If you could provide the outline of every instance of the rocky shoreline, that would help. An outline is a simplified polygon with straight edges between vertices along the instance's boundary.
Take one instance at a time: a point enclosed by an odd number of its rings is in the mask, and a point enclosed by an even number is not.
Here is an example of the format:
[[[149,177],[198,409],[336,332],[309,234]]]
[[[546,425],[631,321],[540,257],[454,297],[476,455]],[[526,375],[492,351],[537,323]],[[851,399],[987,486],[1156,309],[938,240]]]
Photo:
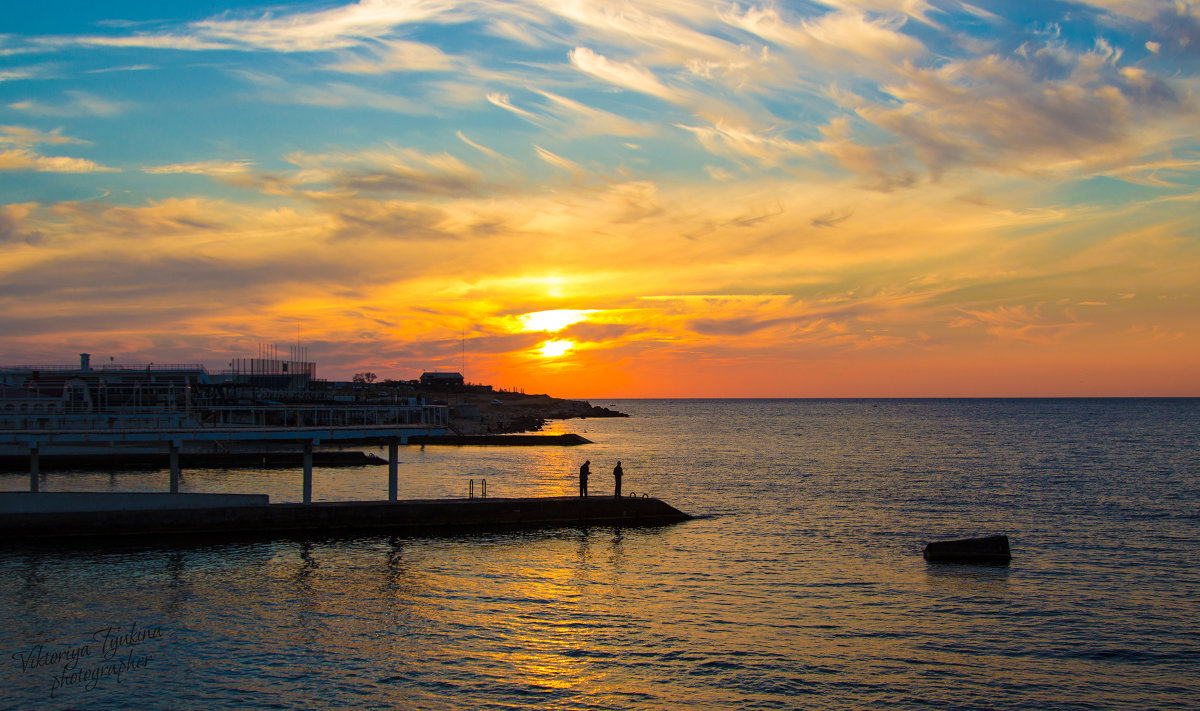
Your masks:
[[[593,405],[587,401],[556,398],[544,394],[532,395],[507,392],[456,392],[430,393],[426,395],[429,402],[443,401],[451,408],[451,427],[458,435],[505,434],[541,431],[549,420],[556,420],[596,417],[629,417],[626,413]]]
[[[408,441],[408,445],[423,445],[472,446],[482,445],[503,446],[574,446],[593,443],[579,434],[570,433],[555,435],[521,434],[491,434],[424,436],[411,437]]]

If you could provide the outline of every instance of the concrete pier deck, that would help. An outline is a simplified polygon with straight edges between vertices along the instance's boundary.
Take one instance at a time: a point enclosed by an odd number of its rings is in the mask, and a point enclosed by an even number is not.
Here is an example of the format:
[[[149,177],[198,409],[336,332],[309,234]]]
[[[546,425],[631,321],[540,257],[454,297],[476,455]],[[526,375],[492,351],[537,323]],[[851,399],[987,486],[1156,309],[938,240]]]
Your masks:
[[[117,451],[107,453],[65,454],[41,454],[39,458],[39,473],[58,471],[118,471],[159,470],[169,466],[169,461],[163,453],[128,453]],[[186,470],[208,468],[300,468],[303,463],[303,453],[298,447],[297,451],[215,452],[181,452],[178,456],[179,467]],[[313,467],[349,467],[387,464],[388,460],[373,454],[360,451],[317,451],[313,452]],[[30,464],[28,455],[18,456],[0,454],[0,472],[28,471]]]
[[[257,495],[155,494],[128,493],[69,495],[82,499],[53,501],[34,498],[64,496],[56,493],[0,492],[0,542],[47,542],[97,538],[144,536],[328,533],[353,531],[442,532],[496,528],[601,525],[624,526],[654,526],[686,521],[691,517],[658,499],[638,497],[592,497],[492,498],[271,504]],[[225,501],[197,497],[238,497]]]

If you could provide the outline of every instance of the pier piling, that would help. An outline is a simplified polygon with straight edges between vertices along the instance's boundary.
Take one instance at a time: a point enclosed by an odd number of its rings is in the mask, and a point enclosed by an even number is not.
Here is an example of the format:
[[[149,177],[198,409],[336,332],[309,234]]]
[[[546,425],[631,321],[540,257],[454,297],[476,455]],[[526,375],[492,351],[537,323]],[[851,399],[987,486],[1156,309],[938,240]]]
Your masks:
[[[397,440],[393,439],[389,441],[389,453],[388,460],[389,464],[388,477],[388,489],[389,501],[393,502],[397,501],[398,495],[398,444]]]
[[[312,504],[313,464],[313,447],[316,440],[305,440],[303,443],[303,503],[308,504]]]
[[[39,491],[40,466],[39,455],[39,443],[35,442],[29,443],[30,457],[30,491],[35,493]]]
[[[177,440],[172,440],[169,444],[169,491],[174,494],[179,492],[179,485],[181,472],[180,459],[181,441]]]

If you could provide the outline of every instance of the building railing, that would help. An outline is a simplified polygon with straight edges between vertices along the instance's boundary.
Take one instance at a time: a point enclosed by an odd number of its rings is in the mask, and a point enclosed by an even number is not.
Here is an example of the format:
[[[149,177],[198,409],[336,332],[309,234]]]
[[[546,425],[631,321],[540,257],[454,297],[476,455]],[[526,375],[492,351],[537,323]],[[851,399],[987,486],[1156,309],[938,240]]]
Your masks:
[[[49,372],[67,372],[71,371],[88,372],[142,372],[151,371],[155,372],[168,371],[198,371],[208,374],[208,370],[202,364],[184,364],[156,363],[134,364],[125,363],[119,364],[112,364],[94,363],[86,370],[82,370],[78,364],[65,365],[61,364],[35,365],[12,365],[0,366],[0,373],[7,372],[24,372],[28,371]]]
[[[0,430],[111,429],[157,429],[166,426],[190,429],[284,427],[338,427],[407,425],[446,426],[449,421],[449,409],[444,406],[385,407],[271,406],[240,406],[206,407],[174,410],[159,407],[143,408],[111,408],[87,411],[66,409],[55,412],[0,412]]]

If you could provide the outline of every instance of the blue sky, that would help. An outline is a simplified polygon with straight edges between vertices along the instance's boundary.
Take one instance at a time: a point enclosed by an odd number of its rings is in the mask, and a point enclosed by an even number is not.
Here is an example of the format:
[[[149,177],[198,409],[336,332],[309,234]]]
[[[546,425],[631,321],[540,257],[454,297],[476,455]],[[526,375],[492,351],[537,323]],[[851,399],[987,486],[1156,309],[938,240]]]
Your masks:
[[[80,349],[132,360],[202,359],[217,364],[301,333],[331,378],[366,368],[399,377],[458,361],[466,341],[475,378],[581,395],[676,395],[719,387],[726,395],[1197,394],[1197,191],[1197,61],[1200,57],[1200,4],[1185,1],[1033,3],[885,0],[773,3],[424,1],[260,4],[20,3],[0,23],[0,305],[0,362],[70,360]],[[580,317],[552,331],[526,328],[521,315],[566,310]]]

